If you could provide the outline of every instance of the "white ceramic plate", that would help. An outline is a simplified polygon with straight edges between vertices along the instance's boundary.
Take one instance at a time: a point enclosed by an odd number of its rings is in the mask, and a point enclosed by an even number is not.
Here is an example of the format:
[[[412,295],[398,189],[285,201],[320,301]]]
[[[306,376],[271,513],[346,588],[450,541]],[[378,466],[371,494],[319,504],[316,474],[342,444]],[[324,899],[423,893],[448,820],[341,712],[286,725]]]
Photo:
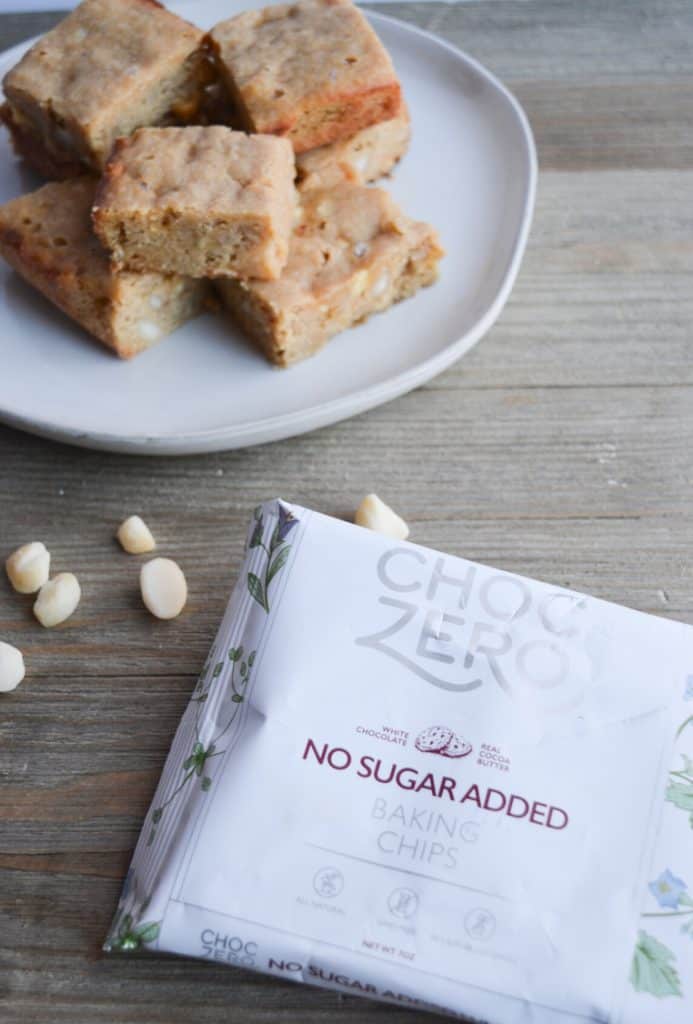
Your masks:
[[[288,437],[352,416],[413,389],[447,368],[481,338],[498,316],[510,292],[527,239],[536,185],[536,156],[531,132],[523,111],[505,88],[478,63],[431,35],[376,13],[369,16],[391,54],[402,80],[413,121],[413,145],[387,185],[408,214],[437,225],[447,252],[438,284],[332,340],[319,355],[286,371],[272,368],[225,319],[205,315],[130,362],[123,363],[66,318],[3,265],[0,269],[0,419],[26,430],[87,447],[129,452],[181,454],[236,448]],[[0,144],[0,202],[26,191],[39,184],[13,157],[4,131]],[[249,5],[247,0],[200,0],[193,8],[202,28]],[[17,61],[25,45],[0,56],[0,76]]]

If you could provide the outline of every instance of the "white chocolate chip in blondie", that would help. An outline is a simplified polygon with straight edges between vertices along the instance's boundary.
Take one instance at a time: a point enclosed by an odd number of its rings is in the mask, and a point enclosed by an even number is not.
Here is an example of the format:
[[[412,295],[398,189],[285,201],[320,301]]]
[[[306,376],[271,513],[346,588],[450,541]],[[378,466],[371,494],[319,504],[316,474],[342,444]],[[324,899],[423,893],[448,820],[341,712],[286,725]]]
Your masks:
[[[366,289],[368,282],[368,274],[366,270],[360,270],[354,274],[351,286],[352,295],[356,296],[363,294]]]
[[[51,628],[67,620],[75,611],[80,601],[81,591],[78,580],[72,573],[64,572],[57,575],[42,586],[33,607],[34,614],[41,625],[47,628]]]
[[[368,158],[366,154],[362,154],[353,159],[353,167],[360,179],[365,173],[368,162]]]
[[[322,218],[326,221],[331,218],[334,212],[334,205],[330,199],[325,199],[318,204],[316,210],[318,217]]]
[[[373,297],[377,297],[383,294],[389,286],[389,277],[387,273],[383,273],[375,282],[372,287],[371,294]]]
[[[124,551],[134,554],[140,554],[149,552],[155,549],[156,543],[152,534],[145,522],[137,514],[127,518],[119,527],[116,536]]]
[[[140,336],[145,342],[150,343],[157,341],[161,336],[161,330],[157,324],[149,320],[144,319],[138,322],[138,331]]]
[[[37,592],[49,578],[50,564],[50,554],[42,542],[31,542],[20,547],[9,556],[6,562],[6,572],[13,587],[18,593],[29,594]]]
[[[405,521],[375,494],[369,494],[362,501],[357,510],[355,517],[356,524],[387,536],[400,540],[405,540],[409,534],[409,528]]]
[[[14,690],[24,678],[25,672],[24,659],[21,651],[8,643],[0,641],[0,692],[9,692]]]
[[[144,564],[140,574],[140,586],[143,602],[152,615],[165,620],[177,617],[183,609],[187,600],[187,584],[184,574],[175,561],[165,558],[155,558]]]

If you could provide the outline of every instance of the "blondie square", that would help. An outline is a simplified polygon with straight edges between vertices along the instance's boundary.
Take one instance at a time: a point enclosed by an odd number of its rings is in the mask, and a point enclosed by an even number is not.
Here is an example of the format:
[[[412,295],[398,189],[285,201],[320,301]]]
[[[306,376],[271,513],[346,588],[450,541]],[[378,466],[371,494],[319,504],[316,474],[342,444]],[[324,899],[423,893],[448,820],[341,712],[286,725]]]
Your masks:
[[[396,117],[362,129],[353,136],[298,155],[296,159],[297,187],[302,191],[315,188],[330,187],[341,183],[364,184],[375,180],[390,172],[408,148],[411,134],[410,120],[406,107],[403,103],[401,110]]]
[[[37,191],[13,200],[0,207],[0,253],[13,268],[56,305],[121,357],[129,357],[148,347],[201,311],[208,283],[184,277],[155,274],[136,274],[114,271],[91,229],[90,213],[95,187],[94,179],[83,177],[47,184]]]
[[[0,115],[11,132],[16,151],[48,178],[64,178],[103,168],[117,136],[128,135],[137,127],[175,119],[190,120],[195,114],[209,75],[210,66],[201,31],[163,8],[156,0],[85,0],[67,17],[36,43],[2,81],[7,101]]]
[[[92,215],[95,231],[111,255],[115,265],[134,271],[151,270],[200,277],[243,275],[265,279],[278,278],[286,262],[296,203],[294,155],[289,141],[268,136],[250,136],[221,125],[139,129],[130,138],[119,140],[99,186]]]
[[[348,0],[301,0],[297,2],[246,12],[214,26],[209,36],[221,75],[248,131],[276,134],[290,139],[297,154],[351,136],[367,126],[396,116],[400,105],[401,89],[389,55],[362,13]]]
[[[400,212],[386,191],[379,189],[344,184],[331,189],[309,191],[302,196],[301,213],[292,238],[288,263],[280,279],[274,282],[220,279],[214,284],[233,317],[274,363],[284,367],[314,353],[333,335],[411,295],[421,287],[432,283],[437,275],[437,264],[443,254],[435,230],[425,223],[413,221]]]

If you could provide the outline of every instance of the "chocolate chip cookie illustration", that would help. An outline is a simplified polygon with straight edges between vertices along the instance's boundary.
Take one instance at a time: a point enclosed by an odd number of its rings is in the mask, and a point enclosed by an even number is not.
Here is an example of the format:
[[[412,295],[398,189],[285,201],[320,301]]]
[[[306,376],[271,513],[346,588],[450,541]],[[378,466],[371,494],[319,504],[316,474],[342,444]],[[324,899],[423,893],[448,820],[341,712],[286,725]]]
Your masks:
[[[427,753],[434,753],[451,758],[461,758],[472,752],[473,746],[447,726],[435,725],[421,731],[415,741],[415,746],[419,751]]]
[[[433,753],[439,753],[445,748],[453,737],[453,733],[451,729],[445,726],[436,725],[422,730],[416,738],[415,743],[415,747],[422,752]]]
[[[463,738],[453,733],[450,740],[443,749],[438,752],[445,756],[451,758],[460,758],[469,754],[472,750],[472,745]]]

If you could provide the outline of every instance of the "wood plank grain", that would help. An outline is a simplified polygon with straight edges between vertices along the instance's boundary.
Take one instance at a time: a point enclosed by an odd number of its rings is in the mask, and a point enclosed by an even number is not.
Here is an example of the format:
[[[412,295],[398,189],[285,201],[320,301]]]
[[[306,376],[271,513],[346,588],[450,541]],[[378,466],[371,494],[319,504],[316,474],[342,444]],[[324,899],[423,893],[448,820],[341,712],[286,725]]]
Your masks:
[[[693,623],[693,570],[689,553],[693,521],[693,375],[690,325],[693,321],[693,141],[693,10],[688,0],[584,0],[579,5],[556,0],[500,0],[489,4],[404,3],[376,8],[440,33],[493,68],[523,100],[536,133],[542,170],[531,242],[512,298],[495,328],[466,359],[424,388],[371,413],[306,437],[246,451],[180,459],[147,459],[78,451],[0,427],[0,557],[26,539],[44,538],[53,552],[54,567],[78,572],[85,598],[73,621],[49,633],[33,623],[30,599],[18,596],[0,579],[0,635],[25,649],[29,677],[0,707],[0,1018],[4,1024],[196,1024],[337,1021],[347,1024],[415,1024],[429,1017],[199,962],[160,957],[104,958],[99,953],[129,856],[182,709],[204,659],[239,565],[247,516],[254,503],[276,494],[348,518],[362,494],[375,488],[410,520],[415,541]],[[122,554],[112,537],[119,520],[133,511],[147,516],[163,553],[180,560],[190,583],[190,606],[176,623],[156,623],[141,608],[137,587],[140,559]],[[45,29],[58,15],[0,15],[0,47]]]
[[[495,0],[491,3],[408,3],[367,5],[379,12],[405,20],[439,34],[484,63],[511,87],[526,109],[535,132],[544,169],[645,168],[690,169],[693,153],[693,6],[686,0],[654,0],[650,3],[609,2],[586,0],[571,5],[563,0]]]

